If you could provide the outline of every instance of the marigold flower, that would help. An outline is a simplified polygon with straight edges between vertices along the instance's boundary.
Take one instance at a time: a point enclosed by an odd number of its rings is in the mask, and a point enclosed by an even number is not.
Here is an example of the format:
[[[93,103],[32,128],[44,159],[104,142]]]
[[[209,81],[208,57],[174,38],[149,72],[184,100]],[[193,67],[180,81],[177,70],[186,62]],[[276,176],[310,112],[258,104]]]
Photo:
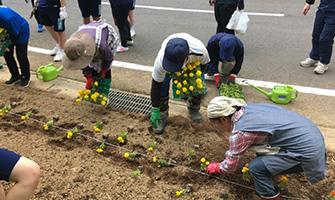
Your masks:
[[[193,69],[196,68],[196,65],[192,65]]]
[[[287,176],[286,178],[285,176],[281,178],[281,180],[283,183],[287,183],[288,181]]]
[[[191,85],[189,88],[190,91],[193,91],[194,89],[193,85],[192,87]]]
[[[97,81],[93,84],[96,86],[98,86],[98,82]]]
[[[3,116],[4,115],[1,111],[0,114],[0,116]]]
[[[189,76],[192,77],[195,75],[193,73],[189,73]]]
[[[206,159],[205,158],[201,158],[200,162],[201,161],[203,163],[207,162],[206,161]]]
[[[333,189],[330,193],[331,196],[334,197],[335,197],[335,191]]]
[[[97,132],[101,131],[100,130],[99,128],[95,127],[94,126],[94,130]]]
[[[196,73],[197,77],[198,76],[202,75],[202,72],[198,70]]]
[[[81,97],[83,94],[82,90],[79,90],[78,93]]]
[[[192,65],[188,64],[190,65],[187,65],[187,67],[190,71],[191,70],[193,69]]]
[[[5,110],[5,113],[8,113],[8,110]]]
[[[26,120],[24,119],[27,117],[23,116],[21,118],[22,120]]]
[[[241,173],[244,173],[248,171],[249,169],[247,167],[243,167],[241,171],[243,172]]]
[[[187,80],[184,80],[183,83],[183,85],[186,85],[187,84]]]
[[[129,156],[129,153],[125,153],[124,156],[126,158],[130,157]]]
[[[154,148],[150,147],[149,146],[148,151],[153,151],[153,149]]]
[[[92,99],[96,99],[98,97],[94,94],[92,94],[91,97]]]
[[[185,77],[189,76],[185,73],[184,76]]]
[[[67,135],[67,138],[70,139],[71,139],[72,136]]]
[[[176,193],[177,196],[180,196],[182,192],[178,191]]]
[[[176,94],[179,95],[181,93],[180,90],[176,90]]]
[[[199,64],[200,66],[200,62],[198,61],[197,60],[194,64],[198,66]]]
[[[187,88],[185,87],[183,87],[182,90],[184,93],[187,92]]]
[[[68,137],[72,137],[73,133],[72,132],[68,132],[68,136],[67,134]]]
[[[197,84],[197,87],[201,89],[202,87],[203,89],[203,85],[201,84]]]
[[[187,67],[183,67],[182,69],[183,71],[187,71],[188,68]]]
[[[156,162],[157,160],[157,158],[155,157],[153,157],[153,162]]]
[[[97,92],[95,92],[94,95],[98,97],[100,94]]]
[[[105,101],[101,101],[101,105],[106,105],[106,102]]]
[[[178,80],[174,80],[174,84],[177,85],[178,84]]]
[[[182,74],[179,72],[177,72],[176,75],[179,76]]]
[[[81,99],[76,99],[77,104],[78,103],[81,103]]]
[[[99,153],[102,153],[103,151],[103,149],[99,149],[101,148],[97,149],[98,154]]]
[[[86,95],[88,95],[92,92],[89,90],[85,90],[84,93]]]
[[[179,82],[177,85],[177,88],[181,88],[182,86],[181,82],[180,84]]]
[[[202,81],[199,77],[197,80],[196,78],[196,83],[198,84],[202,83]]]
[[[44,130],[48,130],[49,129],[47,125],[45,125],[44,128]]]
[[[89,97],[90,96],[86,95],[85,94],[84,99],[88,99]]]
[[[207,161],[206,164],[207,165],[209,165],[211,163]]]
[[[120,143],[124,143],[125,142],[123,138],[121,137],[119,137],[117,138]]]
[[[107,98],[105,97],[103,97],[103,101],[107,101]]]

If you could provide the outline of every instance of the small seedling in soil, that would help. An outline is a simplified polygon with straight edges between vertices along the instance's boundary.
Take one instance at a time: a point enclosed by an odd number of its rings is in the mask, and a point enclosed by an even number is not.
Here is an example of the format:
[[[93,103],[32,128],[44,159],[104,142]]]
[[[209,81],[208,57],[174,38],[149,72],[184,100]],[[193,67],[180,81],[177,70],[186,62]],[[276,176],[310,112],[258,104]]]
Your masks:
[[[200,168],[201,166],[201,171],[206,171],[206,167],[211,163],[208,161],[207,162],[205,158],[203,158],[199,161],[201,161]]]
[[[31,112],[27,112],[24,116],[21,117],[22,120],[25,120],[27,117],[28,119],[31,114]]]
[[[103,123],[104,122],[100,121],[97,123],[96,124],[94,127],[94,130],[97,132],[99,132],[103,124]]]
[[[134,178],[135,178],[142,173],[140,172],[142,171],[136,170],[132,172],[133,179]]]
[[[46,124],[43,125],[44,129],[44,130],[48,131],[50,126],[52,126],[53,122],[53,120],[48,121]]]
[[[191,159],[195,156],[195,153],[193,149],[189,149],[188,152],[188,158]]]
[[[279,187],[282,191],[284,189],[288,181],[287,177],[283,176],[281,179],[281,184],[280,182]]]
[[[67,138],[69,139],[73,138],[71,137],[74,136],[77,132],[78,134],[78,132],[77,128],[70,130],[67,135]]]
[[[241,171],[242,171],[243,175],[242,176],[243,180],[247,182],[250,182],[251,178],[251,175],[249,171],[248,167],[244,166]]]
[[[122,132],[120,137],[117,138],[118,140],[121,144],[125,144],[127,139],[127,132]]]
[[[104,149],[106,148],[105,144],[106,140],[104,140],[97,150],[98,153],[103,153]]]
[[[160,158],[157,162],[159,164],[163,166],[169,165],[168,164],[166,160],[165,162],[165,160]]]
[[[152,150],[156,147],[157,143],[156,142],[152,142],[149,146],[148,151],[154,151]]]
[[[327,200],[335,200],[335,191],[333,190],[332,190],[329,195]]]
[[[182,188],[180,188],[177,192],[176,190],[176,194],[177,196],[184,195],[186,194],[186,190]]]
[[[137,157],[139,155],[138,152],[135,151],[130,153],[126,153],[125,152],[124,157],[128,158],[129,157]]]

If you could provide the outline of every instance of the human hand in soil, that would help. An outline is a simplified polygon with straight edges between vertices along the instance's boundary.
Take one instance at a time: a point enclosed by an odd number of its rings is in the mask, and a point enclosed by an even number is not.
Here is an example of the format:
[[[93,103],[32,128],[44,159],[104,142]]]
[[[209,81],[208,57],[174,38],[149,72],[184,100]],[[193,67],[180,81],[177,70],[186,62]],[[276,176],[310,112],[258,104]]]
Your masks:
[[[223,174],[223,173],[220,169],[220,163],[213,163],[209,164],[206,168],[206,172],[210,174],[216,173]]]

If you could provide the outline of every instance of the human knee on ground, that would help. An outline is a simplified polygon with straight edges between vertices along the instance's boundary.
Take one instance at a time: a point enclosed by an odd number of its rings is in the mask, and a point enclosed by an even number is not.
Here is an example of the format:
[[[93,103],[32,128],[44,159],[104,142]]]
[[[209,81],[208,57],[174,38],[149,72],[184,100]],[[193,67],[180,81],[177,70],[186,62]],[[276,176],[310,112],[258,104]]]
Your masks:
[[[13,169],[13,170],[9,178],[9,181],[11,181],[19,183],[24,185],[24,187],[28,187],[34,190],[35,189],[37,188],[40,178],[40,168],[38,164],[31,160],[25,157],[21,157]]]

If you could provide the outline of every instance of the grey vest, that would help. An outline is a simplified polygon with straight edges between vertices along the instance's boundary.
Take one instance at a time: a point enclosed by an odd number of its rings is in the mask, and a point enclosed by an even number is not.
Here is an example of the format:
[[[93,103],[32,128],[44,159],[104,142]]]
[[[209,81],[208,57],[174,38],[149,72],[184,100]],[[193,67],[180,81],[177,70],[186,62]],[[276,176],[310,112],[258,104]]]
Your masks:
[[[298,164],[300,164],[310,182],[313,183],[320,181],[326,176],[327,165],[326,164],[326,152],[324,140],[322,134],[315,124],[312,121],[301,115],[283,108],[269,104],[260,104],[248,103],[242,116],[235,124],[233,132],[238,130],[240,131],[253,132],[257,131],[270,133],[272,137],[267,143],[274,147],[280,147],[280,151],[274,155],[261,156],[265,165],[273,175],[279,174],[283,169],[288,169]]]

